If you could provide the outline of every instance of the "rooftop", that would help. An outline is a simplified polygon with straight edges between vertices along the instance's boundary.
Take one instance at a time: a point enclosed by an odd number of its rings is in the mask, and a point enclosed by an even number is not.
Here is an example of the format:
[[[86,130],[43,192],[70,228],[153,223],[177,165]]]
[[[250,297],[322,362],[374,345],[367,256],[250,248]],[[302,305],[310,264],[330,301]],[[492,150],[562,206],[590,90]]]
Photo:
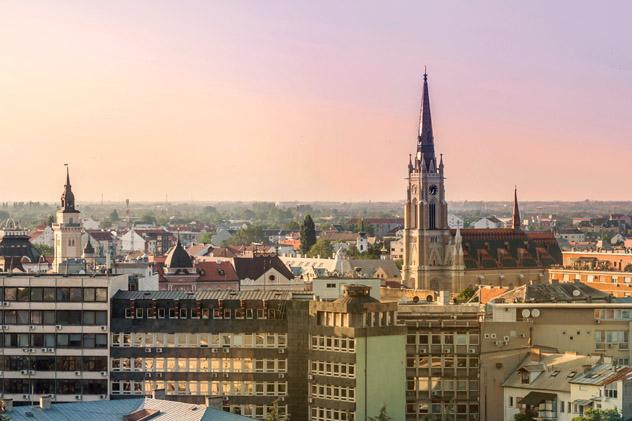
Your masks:
[[[129,415],[139,411],[155,413],[150,419],[160,421],[232,421],[249,420],[249,418],[200,405],[189,404],[166,400],[159,400],[147,398],[138,398],[136,399],[106,400],[90,402],[52,404],[50,408],[44,410],[39,407],[23,406],[13,408],[8,414],[12,421],[81,421],[97,419],[101,421],[120,421]]]

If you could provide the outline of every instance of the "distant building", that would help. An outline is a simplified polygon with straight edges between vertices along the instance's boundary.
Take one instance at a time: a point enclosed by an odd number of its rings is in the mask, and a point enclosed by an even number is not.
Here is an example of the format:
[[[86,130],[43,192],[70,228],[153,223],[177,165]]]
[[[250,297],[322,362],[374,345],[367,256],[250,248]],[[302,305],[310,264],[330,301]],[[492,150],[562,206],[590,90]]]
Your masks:
[[[464,220],[461,218],[453,214],[448,214],[448,226],[452,229],[460,228],[464,228]]]
[[[240,256],[232,258],[236,273],[240,281],[240,289],[245,290],[261,289],[282,290],[294,290],[303,291],[305,284],[303,280],[295,276],[279,257],[273,254],[256,254],[251,257]]]
[[[173,239],[173,235],[164,228],[133,228],[121,236],[121,247],[123,252],[128,252],[139,251],[146,254],[159,255],[165,254],[172,244]]]
[[[119,253],[118,246],[118,242],[115,236],[110,231],[104,230],[98,230],[86,229],[84,228],[84,232],[82,235],[82,243],[84,248],[87,243],[89,238],[91,244],[95,251],[96,256],[104,258],[108,256],[113,260]]]
[[[404,224],[404,218],[364,218],[363,222],[366,228],[371,228],[375,236],[381,238],[388,235],[392,232],[403,228]]]
[[[378,278],[350,278],[325,277],[321,278],[317,278],[312,281],[312,291],[316,299],[329,300],[335,300],[343,296],[345,287],[348,285],[363,285],[370,288],[370,296],[377,300],[381,300],[380,292],[380,288],[383,281]]]
[[[555,233],[555,237],[559,239],[568,241],[570,243],[578,243],[583,242],[587,239],[585,233],[577,229],[567,229],[563,230],[559,230]]]
[[[475,229],[487,229],[504,228],[505,223],[495,216],[489,216],[480,219],[472,223],[470,226]]]
[[[39,227],[30,233],[30,240],[32,244],[43,245],[50,247],[54,247],[54,235],[52,227],[48,225],[43,227]]]
[[[10,272],[15,270],[25,272],[29,265],[40,263],[42,257],[39,251],[32,245],[27,231],[19,226],[13,219],[8,219],[0,225],[0,271],[5,272]],[[48,266],[45,263],[44,267]]]

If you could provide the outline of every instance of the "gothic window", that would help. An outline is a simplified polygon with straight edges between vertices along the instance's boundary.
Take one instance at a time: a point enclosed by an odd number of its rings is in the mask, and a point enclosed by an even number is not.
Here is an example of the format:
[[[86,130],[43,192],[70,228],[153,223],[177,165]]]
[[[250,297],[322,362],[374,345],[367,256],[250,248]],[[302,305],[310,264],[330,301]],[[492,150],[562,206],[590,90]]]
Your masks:
[[[417,216],[418,208],[417,201],[416,199],[412,202],[410,214],[411,216],[411,227],[415,229],[418,225],[417,224]]]
[[[436,229],[436,206],[434,202],[433,202],[429,204],[429,229]]]

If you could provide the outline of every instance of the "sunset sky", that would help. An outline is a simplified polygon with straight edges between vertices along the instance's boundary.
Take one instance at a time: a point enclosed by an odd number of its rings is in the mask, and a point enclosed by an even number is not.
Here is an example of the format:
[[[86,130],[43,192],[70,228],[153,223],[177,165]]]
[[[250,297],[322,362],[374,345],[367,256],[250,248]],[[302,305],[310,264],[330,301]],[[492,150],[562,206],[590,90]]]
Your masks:
[[[77,201],[107,200],[180,200],[304,200],[372,201],[404,199],[407,156],[415,150],[422,68],[428,67],[436,150],[444,154],[448,200],[511,200],[516,183],[522,200],[632,200],[629,173],[632,145],[632,3],[611,1],[601,4],[585,1],[412,2],[308,1],[0,1],[0,143],[2,151],[0,200],[58,200],[64,181],[64,163],[69,162]]]

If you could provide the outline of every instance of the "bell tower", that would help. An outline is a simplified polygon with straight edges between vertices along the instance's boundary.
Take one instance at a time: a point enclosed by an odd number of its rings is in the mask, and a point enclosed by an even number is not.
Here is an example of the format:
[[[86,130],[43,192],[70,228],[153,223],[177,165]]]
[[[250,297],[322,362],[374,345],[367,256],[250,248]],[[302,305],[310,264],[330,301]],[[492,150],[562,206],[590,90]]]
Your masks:
[[[56,221],[53,225],[54,239],[54,252],[53,271],[60,273],[64,273],[65,269],[63,263],[69,259],[77,259],[82,257],[81,236],[81,227],[80,212],[75,209],[75,199],[70,182],[68,165],[66,163],[67,175],[66,183],[61,198],[61,206],[56,213]]]
[[[404,216],[404,258],[402,274],[404,284],[411,288],[432,289],[453,289],[453,257],[452,237],[448,224],[448,211],[445,197],[444,174],[445,168],[441,154],[438,163],[436,158],[429,97],[428,76],[426,71],[423,76],[423,87],[416,152],[414,156],[409,155],[408,172],[408,185]]]

